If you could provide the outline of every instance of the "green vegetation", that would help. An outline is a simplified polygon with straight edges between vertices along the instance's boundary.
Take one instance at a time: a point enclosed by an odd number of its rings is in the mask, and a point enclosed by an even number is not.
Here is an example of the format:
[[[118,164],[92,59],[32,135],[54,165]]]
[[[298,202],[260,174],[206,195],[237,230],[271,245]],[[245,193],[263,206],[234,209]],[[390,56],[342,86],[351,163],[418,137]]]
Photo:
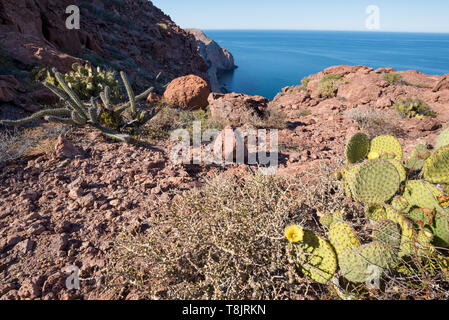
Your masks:
[[[121,97],[121,89],[118,80],[116,80],[116,71],[106,71],[101,69],[100,67],[94,68],[88,65],[83,66],[75,63],[72,67],[73,70],[63,75],[64,82],[78,95],[81,100],[87,100],[91,97],[97,97],[104,91],[106,87],[109,87],[111,101],[114,103],[119,101]],[[48,69],[46,68],[36,72],[34,80],[39,81],[43,79],[42,74],[46,75],[44,81],[58,87],[58,88],[62,89],[61,85]]]
[[[394,73],[383,73],[382,76],[382,78],[386,81],[391,84],[395,84],[400,82],[402,81],[402,77],[400,74]]]
[[[311,80],[310,78],[306,77],[305,78],[304,77],[302,81],[301,79],[301,84],[300,89],[303,91],[307,91],[307,89],[308,85]]]
[[[437,113],[433,111],[429,105],[425,102],[420,99],[416,98],[408,98],[404,99],[401,99],[394,104],[393,107],[402,117],[407,118],[419,117],[420,118],[424,117],[424,116],[433,118],[437,116]]]
[[[318,89],[318,93],[320,97],[325,98],[332,98],[336,96],[338,89],[338,87],[342,84],[346,83],[346,81],[342,76],[335,74],[328,74],[324,76],[323,76],[319,83]]]
[[[104,91],[100,93],[101,103],[91,96],[89,102],[83,102],[76,92],[65,82],[64,76],[55,69],[53,69],[54,75],[62,90],[48,81],[42,84],[66,102],[64,107],[51,109],[45,109],[36,113],[29,117],[19,120],[2,120],[0,123],[7,126],[20,126],[44,117],[47,121],[77,126],[89,126],[98,130],[105,136],[115,140],[129,142],[131,138],[129,132],[147,123],[155,114],[154,108],[152,112],[138,110],[136,104],[140,100],[145,99],[154,88],[149,89],[136,98],[127,77],[124,72],[120,72],[127,91],[129,102],[114,107],[111,97],[111,90],[109,86],[105,86]],[[114,124],[114,129],[103,125]],[[114,122],[117,118],[119,123]],[[109,116],[105,117],[104,112]]]

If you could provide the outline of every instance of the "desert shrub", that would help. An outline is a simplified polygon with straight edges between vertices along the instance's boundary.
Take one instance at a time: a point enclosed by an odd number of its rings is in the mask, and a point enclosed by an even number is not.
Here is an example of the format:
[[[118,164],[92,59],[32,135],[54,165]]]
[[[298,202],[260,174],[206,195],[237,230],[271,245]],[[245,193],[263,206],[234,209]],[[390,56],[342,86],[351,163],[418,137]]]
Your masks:
[[[304,117],[312,115],[312,111],[309,109],[304,109],[300,111],[299,111],[297,115],[299,116],[297,117]]]
[[[374,137],[380,135],[392,135],[400,137],[404,136],[404,132],[402,128],[397,125],[396,119],[392,119],[390,115],[385,114],[385,112],[371,108],[357,107],[344,112],[343,116],[352,120],[357,123],[357,124],[362,131],[367,133],[369,136]]]
[[[124,234],[116,243],[115,263],[110,266],[108,286],[125,295],[128,290],[138,290],[144,298],[157,299],[273,299],[327,298],[328,292],[326,286],[311,283],[302,277],[297,277],[294,269],[290,266],[286,252],[286,241],[282,236],[284,228],[292,222],[302,223],[314,227],[315,211],[327,208],[341,209],[343,205],[343,193],[335,188],[335,183],[325,177],[318,186],[312,187],[298,178],[293,179],[255,174],[250,174],[243,178],[228,176],[215,178],[200,190],[193,190],[176,195],[173,200],[157,205],[161,212],[151,222],[143,235]],[[327,171],[323,176],[331,174]]]
[[[391,84],[395,84],[398,83],[402,80],[402,76],[400,74],[394,73],[383,73],[382,76],[382,78],[386,81]]]
[[[300,89],[303,91],[307,91],[307,89],[308,85],[311,80],[310,78],[306,77],[301,80],[301,84]]]
[[[53,141],[62,133],[66,130],[64,126],[59,125],[55,126],[44,126],[22,130],[17,129],[11,130],[0,130],[0,164],[1,164],[18,159],[25,155],[39,153],[44,153],[48,154],[51,150]]]
[[[319,84],[318,91],[319,96],[325,98],[331,98],[336,96],[338,89],[338,87],[342,84],[346,83],[345,79],[341,76],[336,74],[328,74],[324,76],[320,80]]]
[[[424,116],[433,118],[437,116],[437,113],[431,109],[431,108],[427,103],[420,99],[416,98],[407,98],[405,99],[401,98],[392,106],[402,117],[407,118],[420,117],[424,117]]]

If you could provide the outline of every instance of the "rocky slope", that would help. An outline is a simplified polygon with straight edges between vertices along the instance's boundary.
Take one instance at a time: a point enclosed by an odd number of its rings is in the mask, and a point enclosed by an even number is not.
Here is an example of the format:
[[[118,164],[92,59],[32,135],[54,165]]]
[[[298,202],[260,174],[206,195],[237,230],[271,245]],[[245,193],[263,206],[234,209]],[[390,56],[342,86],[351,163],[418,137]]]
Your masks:
[[[219,46],[216,42],[205,35],[201,30],[195,29],[186,29],[187,32],[191,34],[196,38],[198,45],[198,51],[200,55],[205,61],[208,66],[208,76],[211,86],[213,92],[221,93],[225,92],[218,82],[218,77],[221,72],[228,71],[232,71],[238,67],[234,64],[234,58],[232,54],[226,49]]]
[[[173,191],[202,187],[203,178],[219,175],[234,175],[239,179],[251,169],[246,165],[231,165],[224,167],[205,165],[182,165],[172,163],[169,155],[174,143],[163,138],[152,145],[129,145],[113,143],[101,139],[88,148],[92,134],[79,129],[69,136],[77,148],[70,147],[67,143],[59,143],[56,147],[57,153],[51,156],[43,152],[0,166],[0,299],[111,299],[115,293],[102,285],[107,265],[114,259],[113,250],[114,242],[121,232],[131,232],[144,235],[150,219],[158,213],[160,201],[170,201]],[[307,88],[287,87],[270,103],[261,97],[250,97],[238,94],[210,94],[209,103],[215,114],[224,116],[237,125],[248,111],[259,115],[271,105],[283,111],[287,117],[282,120],[285,127],[279,131],[279,174],[304,176],[304,172],[318,172],[325,162],[332,164],[341,161],[345,144],[349,136],[360,130],[373,134],[394,134],[408,151],[421,140],[433,144],[437,135],[449,120],[449,83],[447,77],[427,75],[414,71],[399,72],[403,81],[391,84],[383,79],[382,72],[391,70],[375,70],[362,66],[335,66],[311,76]],[[435,118],[401,118],[392,107],[393,102],[402,97],[421,98],[438,114]],[[344,79],[333,98],[320,97],[317,91],[320,80],[327,74],[340,74]],[[82,286],[81,291],[70,291],[65,288],[66,270],[71,265],[79,266],[81,272]],[[140,298],[138,291],[129,293],[128,299]],[[64,150],[72,154],[73,159],[67,159]]]
[[[98,0],[91,1],[49,0],[0,0],[0,74],[14,75],[24,86],[28,80],[29,71],[35,66],[47,66],[56,67],[61,71],[68,71],[74,62],[89,61],[93,64],[126,71],[139,87],[149,86],[157,74],[162,71],[162,79],[166,82],[182,75],[193,74],[206,77],[207,67],[198,53],[195,38],[180,28],[166,15],[149,1],[143,0],[118,0],[114,1]],[[73,4],[80,6],[81,26],[80,30],[67,30],[66,25],[66,7]],[[16,93],[15,84],[9,86],[2,82],[0,90],[7,93],[0,96],[0,103],[13,101],[11,94]]]

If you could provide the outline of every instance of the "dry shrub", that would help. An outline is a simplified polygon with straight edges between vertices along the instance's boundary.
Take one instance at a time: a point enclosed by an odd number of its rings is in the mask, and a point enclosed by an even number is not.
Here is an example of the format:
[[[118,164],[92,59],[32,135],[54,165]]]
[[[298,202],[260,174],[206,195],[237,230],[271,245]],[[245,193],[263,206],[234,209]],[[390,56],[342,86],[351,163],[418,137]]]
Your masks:
[[[215,178],[201,190],[194,190],[177,195],[174,200],[160,205],[160,215],[150,222],[149,228],[141,235],[124,235],[116,244],[116,262],[111,266],[109,286],[116,288],[120,299],[131,290],[140,290],[141,297],[155,299],[275,299],[327,298],[328,293],[326,286],[315,284],[304,278],[297,276],[293,266],[289,262],[285,251],[287,242],[283,235],[284,228],[291,223],[299,223],[310,228],[317,228],[316,211],[327,208],[342,209],[343,195],[336,187],[335,183],[326,177],[331,173],[327,172],[318,178],[323,182],[315,188],[297,178],[288,178],[250,174],[243,179],[228,177]]]
[[[405,133],[397,124],[399,121],[395,115],[387,114],[384,112],[376,109],[363,107],[358,107],[346,111],[343,116],[356,122],[360,129],[365,132],[372,137],[389,134],[398,137],[403,137]]]
[[[365,284],[351,284],[337,274],[338,284],[319,285],[300,274],[286,254],[287,241],[283,236],[284,228],[291,224],[299,224],[323,237],[327,236],[328,230],[319,223],[317,213],[341,211],[345,213],[345,219],[351,222],[363,243],[372,242],[372,226],[364,214],[364,209],[346,198],[339,182],[329,178],[332,172],[326,164],[315,174],[310,172],[305,174],[306,180],[295,177],[289,178],[251,174],[239,179],[233,176],[218,177],[209,182],[204,188],[177,194],[173,200],[158,203],[159,215],[149,221],[147,228],[138,234],[125,234],[116,241],[113,262],[108,266],[106,274],[106,288],[115,290],[116,298],[124,298],[130,293],[144,299],[223,299],[227,300],[328,299],[449,299],[448,261],[429,257],[422,259],[404,259],[401,263],[409,269],[405,273],[392,270],[381,278],[379,289],[371,289]]]
[[[11,131],[7,130],[0,130],[0,164],[6,162],[15,160],[26,155],[45,154],[49,154],[54,145],[55,138],[61,134],[65,129],[65,127],[61,125],[48,125],[25,130],[15,129]]]

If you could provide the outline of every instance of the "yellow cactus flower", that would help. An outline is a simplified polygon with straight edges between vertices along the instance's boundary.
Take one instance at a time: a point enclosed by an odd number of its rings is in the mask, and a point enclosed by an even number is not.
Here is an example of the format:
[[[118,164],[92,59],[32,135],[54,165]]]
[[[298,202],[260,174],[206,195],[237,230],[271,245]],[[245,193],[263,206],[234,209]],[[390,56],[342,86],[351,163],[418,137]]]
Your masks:
[[[299,242],[303,240],[304,232],[302,228],[300,226],[296,225],[290,225],[292,226],[288,226],[285,230],[285,236],[291,243],[295,243]]]
[[[368,159],[374,160],[372,159],[378,159],[380,158],[380,154],[376,152],[370,152],[368,155]]]

